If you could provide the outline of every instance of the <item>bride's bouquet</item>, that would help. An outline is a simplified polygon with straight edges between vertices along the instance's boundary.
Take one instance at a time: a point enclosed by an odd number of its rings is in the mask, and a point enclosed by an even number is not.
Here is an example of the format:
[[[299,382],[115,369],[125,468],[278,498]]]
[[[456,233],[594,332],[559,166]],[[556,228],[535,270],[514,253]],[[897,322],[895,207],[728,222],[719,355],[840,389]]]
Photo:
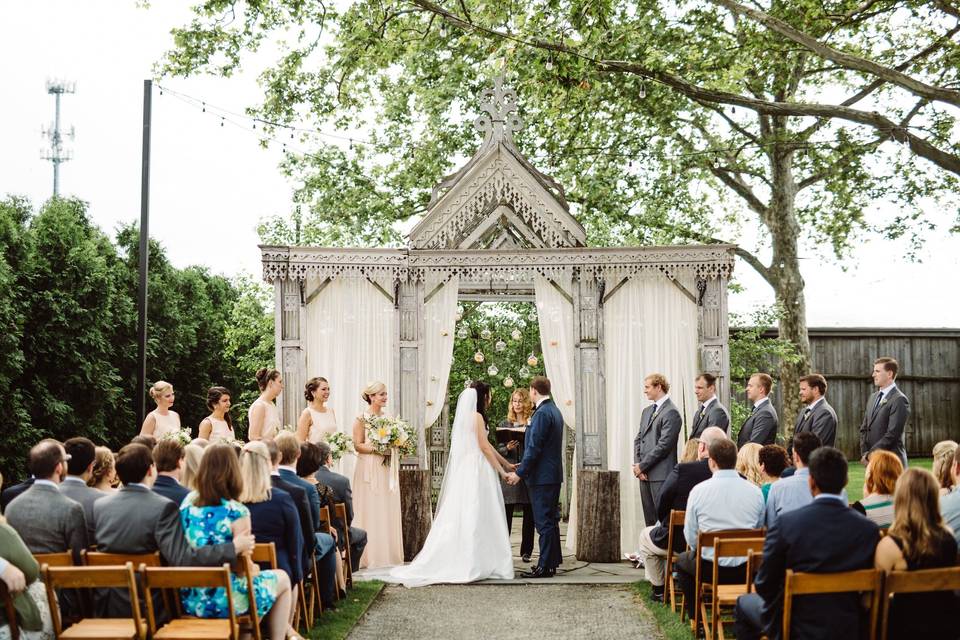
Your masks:
[[[324,435],[324,439],[330,448],[332,458],[336,463],[346,452],[355,453],[355,450],[352,438],[343,432],[335,432]]]
[[[375,451],[383,456],[383,464],[388,465],[395,456],[406,456],[415,455],[417,451],[417,439],[415,429],[401,419],[384,416],[367,416],[365,420],[366,424],[366,440],[374,447]]]
[[[193,439],[191,430],[189,428],[165,433],[159,438],[160,441],[167,440],[172,440],[177,441],[184,446],[191,443]]]

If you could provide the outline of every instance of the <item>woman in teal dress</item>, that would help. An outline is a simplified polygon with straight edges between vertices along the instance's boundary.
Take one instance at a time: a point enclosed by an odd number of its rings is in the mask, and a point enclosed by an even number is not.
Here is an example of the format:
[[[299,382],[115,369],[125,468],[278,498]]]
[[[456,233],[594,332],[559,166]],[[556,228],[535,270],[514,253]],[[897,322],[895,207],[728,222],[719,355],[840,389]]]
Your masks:
[[[192,548],[231,542],[236,534],[249,533],[251,525],[248,509],[238,500],[243,486],[236,454],[231,445],[219,444],[210,446],[205,450],[196,479],[196,489],[186,497],[179,511],[185,535]],[[282,570],[256,572],[253,582],[255,603],[260,616],[265,618],[271,631],[270,638],[300,638],[292,627],[293,613],[290,578]],[[228,618],[229,612],[225,589],[220,588],[189,588],[180,590],[183,609],[186,614],[204,618]],[[235,613],[241,615],[248,613],[250,600],[246,579],[232,573],[231,579]]]

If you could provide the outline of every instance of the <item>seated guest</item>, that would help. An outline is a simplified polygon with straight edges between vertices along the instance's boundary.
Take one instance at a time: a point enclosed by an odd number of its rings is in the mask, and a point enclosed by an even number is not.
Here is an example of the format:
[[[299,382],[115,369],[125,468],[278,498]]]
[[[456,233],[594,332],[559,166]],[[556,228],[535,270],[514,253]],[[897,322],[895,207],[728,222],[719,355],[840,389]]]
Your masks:
[[[813,452],[821,446],[820,438],[809,430],[796,435],[793,441],[792,456],[795,472],[791,477],[784,478],[773,484],[767,496],[765,514],[765,526],[769,529],[782,513],[796,509],[812,502],[813,498],[809,485],[809,470],[807,466],[809,459]]]
[[[320,498],[314,486],[302,479],[297,473],[297,463],[301,454],[300,444],[293,433],[285,431],[278,434],[274,440],[281,457],[278,467],[279,476],[286,482],[295,484],[306,490],[309,502],[314,531],[321,530],[320,515]]]
[[[152,435],[138,435],[131,440],[129,444],[141,444],[148,447],[152,451],[158,442],[157,438]]]
[[[0,516],[0,577],[12,597],[20,638],[24,640],[52,640],[53,635],[52,621],[44,584],[39,579],[39,565],[16,531]],[[10,629],[4,608],[0,606],[0,638],[8,640],[11,636]]]
[[[159,442],[152,452],[154,462],[156,466],[157,475],[153,487],[153,491],[174,502],[178,507],[189,492],[189,489],[180,484],[185,454],[184,447],[180,442],[174,439],[164,439]]]
[[[315,530],[310,505],[310,498],[299,478],[294,482],[290,482],[281,476],[280,469],[281,453],[274,439],[262,440],[270,452],[272,465],[271,480],[272,487],[282,489],[290,494],[297,508],[303,532],[304,544],[302,561],[304,576],[312,574],[312,556],[316,558],[319,575],[321,601],[324,608],[335,609],[334,599],[336,594],[336,562],[337,548],[332,535]],[[299,444],[294,437],[293,441],[297,445],[297,455],[299,455]],[[310,485],[309,490],[316,493],[315,489]]]
[[[939,486],[933,475],[924,469],[912,468],[907,470],[897,479],[894,497],[894,522],[876,547],[875,567],[884,571],[909,571],[950,567],[956,566],[958,545],[952,533],[944,524],[939,509]],[[892,640],[919,638],[958,638],[955,618],[957,606],[960,602],[953,592],[941,592],[895,595],[891,603],[888,638]]]
[[[761,475],[761,489],[766,500],[769,494],[769,490],[773,483],[780,479],[783,472],[788,465],[788,459],[786,449],[779,445],[763,445],[758,455]]]
[[[4,512],[7,506],[11,501],[29,488],[33,483],[35,479],[32,475],[24,481],[10,486],[9,486],[0,493],[0,512]]]
[[[960,447],[954,455],[951,467],[951,473],[953,481],[953,490],[947,495],[940,498],[940,510],[946,525],[952,530],[956,540],[960,545]]]
[[[107,494],[91,487],[87,483],[92,476],[96,453],[96,448],[93,442],[83,437],[75,437],[67,440],[64,444],[64,448],[70,459],[67,464],[67,475],[60,487],[61,493],[81,504],[83,508],[88,531],[88,543],[95,544],[93,509],[94,502]]]
[[[753,442],[749,442],[741,447],[738,452],[737,457],[736,471],[749,481],[759,487],[762,483],[762,479],[759,462],[759,452],[764,446]]]
[[[97,446],[95,450],[95,460],[93,468],[91,472],[91,476],[87,481],[88,486],[98,490],[106,495],[110,495],[116,493],[118,480],[115,468],[115,457],[112,451],[107,447]]]
[[[207,447],[196,480],[197,490],[190,493],[180,507],[181,522],[188,542],[195,549],[214,544],[225,544],[231,542],[235,535],[251,533],[250,512],[239,500],[243,486],[238,461],[232,445],[218,444]],[[290,624],[294,610],[289,575],[281,570],[266,570],[258,573],[253,579],[254,594],[248,593],[247,580],[232,574],[231,581],[234,607],[238,616],[249,612],[252,597],[260,615],[264,616],[269,638],[300,638]],[[227,618],[230,612],[225,589],[193,588],[181,590],[181,600],[185,614],[203,618]]]
[[[756,592],[739,597],[736,606],[736,640],[756,640],[764,633],[773,640],[781,637],[785,571],[825,573],[851,571],[871,568],[879,534],[878,526],[848,507],[842,493],[847,481],[847,460],[841,451],[830,447],[820,447],[810,455],[806,478],[814,501],[804,506],[783,512],[767,530],[762,561],[755,583]],[[860,637],[860,599],[858,593],[846,594],[807,595],[794,599],[790,637],[846,640]]]
[[[864,478],[863,498],[851,506],[884,529],[888,528],[892,523],[894,518],[894,505],[893,494],[897,480],[903,472],[903,465],[898,455],[882,449],[875,449],[869,456]]]
[[[725,431],[718,427],[706,427],[697,440],[698,461],[678,463],[666,478],[661,488],[657,504],[658,523],[641,531],[637,561],[643,564],[647,579],[652,585],[651,599],[656,602],[664,602],[664,582],[669,530],[668,520],[671,510],[685,510],[692,488],[711,478],[712,474],[708,460],[708,448],[714,442],[727,439]],[[675,554],[684,551],[686,544],[682,536],[675,534],[674,545]]]
[[[940,486],[940,496],[946,496],[955,486],[952,474],[953,459],[958,447],[957,443],[951,440],[937,442],[933,449],[933,460],[932,471]]]
[[[352,571],[358,571],[360,559],[367,542],[367,532],[361,528],[352,526],[353,514],[352,492],[349,478],[335,472],[331,468],[334,463],[331,450],[328,444],[321,441],[318,445],[320,451],[321,465],[316,474],[316,478],[318,482],[330,488],[333,492],[335,503],[344,503],[346,515],[346,525],[348,529],[351,548],[351,557]],[[345,538],[340,531],[339,544],[343,546]]]
[[[742,478],[736,471],[737,449],[732,440],[722,439],[711,443],[708,450],[708,463],[712,474],[711,478],[696,485],[690,492],[685,511],[684,537],[691,550],[685,551],[677,556],[677,580],[684,594],[688,615],[694,618],[696,562],[701,562],[701,576],[711,576],[713,569],[713,548],[697,549],[698,533],[734,529],[754,529],[762,526],[764,503],[762,493],[756,485]],[[745,559],[735,558],[720,558],[719,582],[725,584],[745,581]]]
[[[145,445],[128,444],[119,451],[116,468],[124,485],[115,495],[105,497],[94,504],[94,517],[98,550],[110,553],[141,554],[159,551],[165,564],[171,566],[216,566],[231,562],[242,553],[252,550],[255,539],[250,534],[238,535],[223,543],[195,548],[188,544],[181,522],[178,504],[151,490],[156,480],[156,468],[150,451]],[[125,617],[131,614],[129,601],[124,590],[114,590],[97,605],[101,615],[109,617]]]
[[[184,447],[184,460],[180,480],[181,484],[189,490],[196,490],[195,484],[195,480],[206,445],[201,446],[192,442]]]
[[[693,438],[689,438],[684,444],[679,462],[682,463],[693,462],[697,462],[699,458],[700,439],[695,437]]]
[[[29,468],[35,480],[32,486],[12,501],[7,507],[5,514],[8,522],[18,533],[32,553],[52,553],[73,550],[75,563],[80,561],[80,551],[88,546],[86,522],[82,505],[61,493],[59,486],[67,472],[67,464],[70,458],[66,453],[62,444],[55,440],[45,439],[32,448],[29,455]]]
[[[321,523],[321,531],[331,535],[339,550],[343,551],[344,545],[340,543],[340,533],[343,529],[343,524],[336,515],[335,500],[332,489],[318,482],[315,475],[320,466],[320,448],[312,442],[300,442],[300,454],[296,466],[298,477],[313,486],[319,497],[320,511],[326,508],[331,527],[325,523]],[[342,591],[346,592],[346,583],[341,554],[336,553],[336,579],[338,588]]]

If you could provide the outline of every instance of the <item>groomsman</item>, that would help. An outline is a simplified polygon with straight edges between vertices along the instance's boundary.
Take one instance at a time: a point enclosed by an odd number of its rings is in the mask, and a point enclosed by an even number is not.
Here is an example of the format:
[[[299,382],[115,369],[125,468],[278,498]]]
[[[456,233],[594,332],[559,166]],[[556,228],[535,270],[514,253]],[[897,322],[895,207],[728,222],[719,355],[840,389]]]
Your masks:
[[[875,359],[872,376],[874,384],[878,389],[869,399],[864,419],[860,428],[861,462],[866,463],[870,452],[879,448],[890,451],[898,456],[906,468],[907,462],[904,440],[904,429],[910,413],[910,403],[906,396],[900,391],[895,382],[898,371],[898,362],[889,356]]]
[[[641,502],[646,526],[653,526],[657,521],[656,506],[662,484],[677,462],[677,445],[682,423],[681,415],[668,395],[669,384],[663,374],[652,374],[645,379],[644,386],[645,395],[653,404],[644,409],[641,415],[641,425],[634,442],[634,459],[633,472],[640,482]]]
[[[699,438],[705,429],[711,426],[722,428],[729,436],[729,428],[730,422],[728,410],[720,403],[716,395],[716,376],[709,373],[702,373],[696,378],[694,392],[700,404],[697,410],[688,438]]]
[[[799,396],[801,401],[808,406],[798,415],[795,425],[794,436],[804,432],[811,432],[818,436],[823,446],[834,447],[838,420],[835,411],[825,398],[827,384],[826,380],[822,375],[814,373],[800,378],[799,385]]]
[[[743,424],[739,432],[737,444],[737,449],[750,442],[754,442],[762,445],[775,444],[778,427],[778,416],[768,397],[773,385],[772,377],[765,373],[755,373],[750,377],[746,389],[748,399],[753,403],[752,413]]]

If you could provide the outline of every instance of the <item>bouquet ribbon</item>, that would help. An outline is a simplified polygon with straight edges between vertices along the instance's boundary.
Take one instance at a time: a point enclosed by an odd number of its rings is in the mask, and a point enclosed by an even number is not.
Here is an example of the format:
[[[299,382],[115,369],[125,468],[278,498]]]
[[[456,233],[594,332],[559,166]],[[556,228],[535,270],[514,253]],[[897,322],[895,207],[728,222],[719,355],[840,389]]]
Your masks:
[[[395,492],[398,488],[399,484],[399,458],[397,448],[391,448],[390,457],[389,482],[389,488],[391,492]]]

